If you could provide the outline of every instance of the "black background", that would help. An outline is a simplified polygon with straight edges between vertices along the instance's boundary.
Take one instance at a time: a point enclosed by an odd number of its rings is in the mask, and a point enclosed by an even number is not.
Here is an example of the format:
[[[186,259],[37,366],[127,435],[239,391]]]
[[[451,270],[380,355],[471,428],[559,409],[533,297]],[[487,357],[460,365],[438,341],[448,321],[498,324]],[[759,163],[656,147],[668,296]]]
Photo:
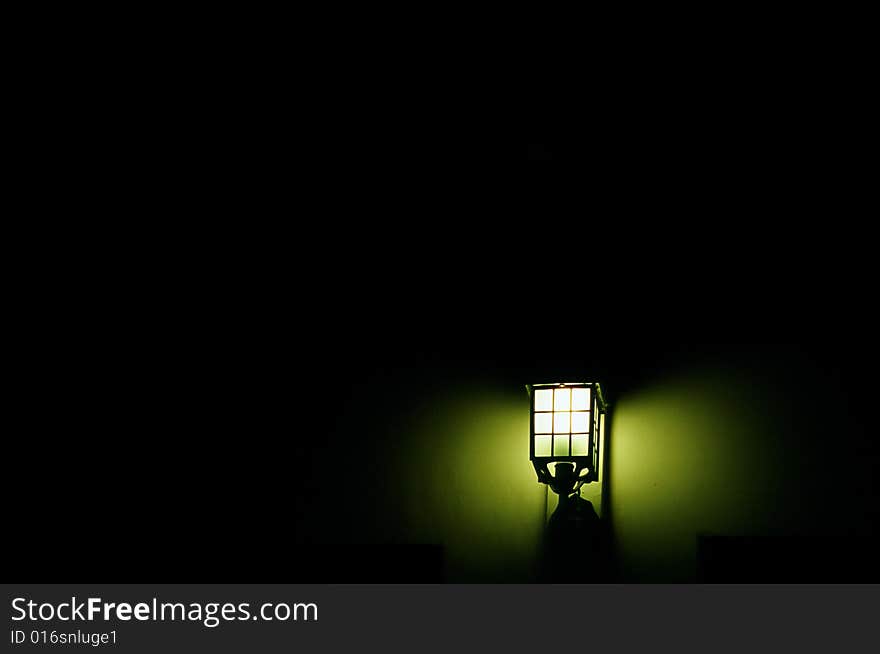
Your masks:
[[[844,402],[834,415],[852,443],[832,479],[860,515],[877,526],[877,442],[873,426],[877,361],[873,253],[852,188],[864,173],[839,145],[853,140],[852,128],[821,112],[807,86],[754,83],[713,68],[682,75],[659,74],[643,59],[620,62],[585,86],[535,63],[526,70],[508,142],[493,143],[466,121],[434,130],[426,121],[378,110],[356,125],[342,119],[321,130],[308,120],[291,121],[254,86],[247,116],[232,131],[202,91],[178,91],[192,109],[185,122],[148,113],[155,131],[126,130],[121,138],[138,163],[82,183],[76,170],[96,152],[74,146],[54,193],[77,203],[88,198],[100,216],[125,215],[124,222],[68,225],[28,239],[28,263],[20,268],[25,336],[10,345],[26,364],[12,381],[11,403],[22,411],[7,431],[5,460],[7,559],[18,581],[288,582],[292,581],[442,581],[442,551],[396,539],[394,490],[372,448],[377,400],[389,383],[401,389],[401,406],[416,406],[426,389],[483,379],[519,388],[530,381],[595,371],[614,394],[688,364],[740,359],[822,378]],[[603,343],[574,355],[564,342],[538,350],[528,335],[537,326],[528,298],[557,292],[541,283],[548,273],[580,280],[598,293],[576,294],[562,328],[598,325]],[[862,551],[878,533],[839,534],[828,556],[837,581],[878,581],[876,567]],[[313,400],[316,414],[337,416],[332,434],[300,413],[307,384],[334,385],[334,395]],[[342,480],[326,463],[327,441],[350,438],[354,475]],[[816,581],[808,539],[787,580]],[[752,564],[766,559],[764,545],[734,544]],[[760,581],[776,581],[773,565],[757,565]],[[736,569],[720,554],[721,579]],[[352,501],[349,486],[375,489]],[[791,383],[791,402],[807,402]],[[818,501],[817,514],[834,509]]]

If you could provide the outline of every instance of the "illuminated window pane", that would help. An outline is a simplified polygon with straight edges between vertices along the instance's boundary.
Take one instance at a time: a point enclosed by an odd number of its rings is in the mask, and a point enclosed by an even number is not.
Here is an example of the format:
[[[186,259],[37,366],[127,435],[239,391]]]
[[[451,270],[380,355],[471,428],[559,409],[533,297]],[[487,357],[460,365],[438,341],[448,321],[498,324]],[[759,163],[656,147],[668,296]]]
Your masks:
[[[567,388],[555,389],[554,394],[555,402],[554,411],[569,411],[571,403],[571,389]]]
[[[552,436],[548,435],[535,435],[535,456],[546,457],[551,456],[551,440]]]
[[[570,412],[563,412],[561,413],[554,413],[554,433],[563,433],[568,434],[570,430]]]
[[[581,435],[573,435],[571,439],[571,447],[572,449],[571,454],[575,456],[588,456],[588,437],[585,433]]]
[[[552,432],[552,413],[545,413],[541,414],[537,413],[534,415],[535,429],[535,433],[546,433],[548,434]]]
[[[565,435],[554,435],[554,456],[569,456],[569,438],[567,434]]]
[[[572,390],[572,410],[589,410],[590,406],[590,389],[586,388],[576,388]]]
[[[572,414],[572,418],[571,431],[574,433],[578,432],[585,433],[589,431],[589,420],[590,412],[584,412],[580,413],[576,412]]]
[[[535,411],[552,411],[553,390],[551,389],[535,390]]]

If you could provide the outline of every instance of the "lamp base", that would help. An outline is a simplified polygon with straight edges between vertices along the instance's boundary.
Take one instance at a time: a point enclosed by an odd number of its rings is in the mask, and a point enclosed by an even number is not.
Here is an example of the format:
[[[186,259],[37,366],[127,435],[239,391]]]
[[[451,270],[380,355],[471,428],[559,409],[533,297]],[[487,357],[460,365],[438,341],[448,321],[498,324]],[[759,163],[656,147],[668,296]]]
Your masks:
[[[574,461],[560,461],[555,463],[555,475],[551,473],[548,466],[555,462],[551,461],[535,459],[532,460],[539,482],[550,485],[556,493],[565,493],[567,488],[569,493],[574,492],[583,484],[598,481],[596,474],[587,461],[578,460]]]
[[[584,482],[577,476],[574,463],[558,462],[555,468],[555,475],[550,477],[548,484],[552,490],[560,496],[560,501],[577,491]]]

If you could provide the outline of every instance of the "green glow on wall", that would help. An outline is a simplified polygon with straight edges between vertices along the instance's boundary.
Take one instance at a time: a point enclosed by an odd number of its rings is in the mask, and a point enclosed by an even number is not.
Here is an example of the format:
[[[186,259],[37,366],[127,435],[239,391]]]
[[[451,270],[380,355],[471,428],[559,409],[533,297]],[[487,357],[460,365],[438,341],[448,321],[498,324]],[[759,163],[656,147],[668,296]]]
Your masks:
[[[581,494],[611,526],[621,581],[672,582],[697,580],[697,536],[702,533],[722,535],[773,534],[791,524],[810,525],[815,516],[802,494],[804,476],[817,472],[808,463],[816,458],[798,452],[798,428],[792,414],[800,404],[788,402],[773,380],[762,378],[763,372],[716,366],[710,371],[695,370],[669,376],[641,389],[609,397],[610,433],[601,455],[608,456],[607,477],[582,488]],[[529,459],[529,398],[519,387],[454,385],[446,391],[424,392],[419,407],[403,415],[388,413],[388,492],[394,492],[394,538],[410,543],[427,543],[443,545],[447,581],[487,582],[535,580],[545,521],[555,508],[557,496],[537,481]],[[602,484],[610,484],[607,507],[601,504]]]
[[[396,468],[407,471],[405,510],[409,541],[439,543],[445,547],[447,579],[490,582],[532,578],[536,565],[543,525],[546,488],[537,482],[529,457],[529,398],[519,387],[508,392],[462,387],[449,394],[427,397],[421,409],[411,414],[401,427],[407,434]]]
[[[610,468],[612,525],[624,580],[651,581],[679,581],[693,579],[696,574],[696,539],[698,533],[741,534],[770,529],[779,518],[772,502],[786,454],[774,445],[774,432],[778,425],[772,392],[759,381],[730,372],[690,373],[617,400],[613,407]]]

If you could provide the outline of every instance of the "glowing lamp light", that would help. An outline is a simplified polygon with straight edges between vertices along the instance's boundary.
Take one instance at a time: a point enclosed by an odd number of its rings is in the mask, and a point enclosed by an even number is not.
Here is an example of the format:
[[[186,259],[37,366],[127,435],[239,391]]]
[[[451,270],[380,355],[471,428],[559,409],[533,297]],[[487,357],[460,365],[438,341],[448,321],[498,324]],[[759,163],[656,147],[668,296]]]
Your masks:
[[[557,383],[553,384],[537,384],[527,386],[531,401],[530,458],[536,471],[539,482],[548,484],[556,493],[567,495],[576,491],[585,483],[598,481],[599,452],[603,441],[606,406],[599,383]]]

